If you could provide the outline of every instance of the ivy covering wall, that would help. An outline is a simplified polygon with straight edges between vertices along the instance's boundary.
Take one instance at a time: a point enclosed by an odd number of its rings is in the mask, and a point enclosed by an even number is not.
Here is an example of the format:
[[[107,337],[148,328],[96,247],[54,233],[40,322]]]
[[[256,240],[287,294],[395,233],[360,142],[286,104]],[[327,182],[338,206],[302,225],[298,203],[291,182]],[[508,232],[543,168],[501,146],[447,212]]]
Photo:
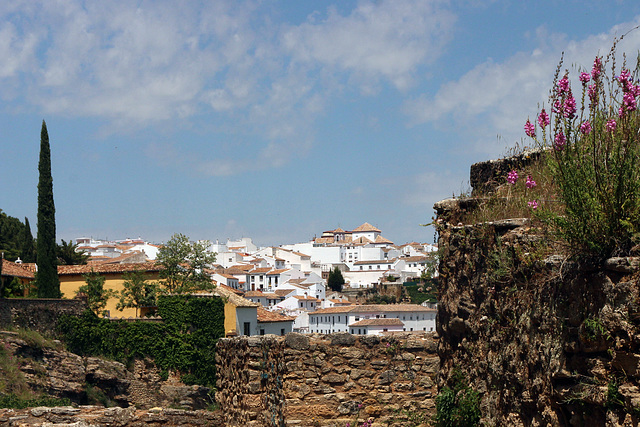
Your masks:
[[[158,314],[164,319],[161,323],[144,322],[113,321],[98,317],[88,309],[81,317],[65,316],[59,320],[59,330],[70,351],[83,355],[103,356],[125,363],[137,358],[150,357],[165,376],[171,370],[179,372],[183,381],[187,384],[195,384],[211,387],[215,387],[215,348],[217,340],[224,335],[224,304],[220,297],[195,297],[187,295],[176,295],[158,297]]]

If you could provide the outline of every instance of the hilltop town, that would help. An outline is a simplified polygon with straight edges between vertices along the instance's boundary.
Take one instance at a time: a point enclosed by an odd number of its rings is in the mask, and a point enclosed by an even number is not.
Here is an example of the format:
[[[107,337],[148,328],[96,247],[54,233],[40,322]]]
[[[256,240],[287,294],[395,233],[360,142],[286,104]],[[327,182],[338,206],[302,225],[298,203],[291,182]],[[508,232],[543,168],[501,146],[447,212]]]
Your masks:
[[[215,254],[215,262],[203,270],[216,288],[195,292],[199,296],[219,295],[226,300],[225,336],[284,335],[289,332],[310,333],[348,332],[361,335],[376,335],[389,332],[435,331],[436,304],[431,280],[434,273],[436,245],[416,242],[397,245],[382,235],[382,231],[367,222],[351,230],[336,229],[325,231],[308,242],[269,247],[258,247],[248,238],[211,243],[206,241],[208,252]],[[146,280],[159,280],[162,267],[156,260],[161,245],[152,244],[141,239],[127,239],[111,241],[83,237],[76,239],[76,250],[89,256],[86,265],[58,265],[60,289],[64,298],[75,298],[89,273],[105,278],[104,288],[112,292],[103,313],[108,318],[134,318],[153,315],[154,307],[128,308],[118,307],[118,293],[122,291],[127,272],[142,272]],[[3,260],[2,274],[5,279],[18,278],[26,289],[34,277],[35,265],[18,260],[14,262]],[[331,274],[339,274],[339,286],[332,289],[328,284]],[[413,302],[408,289],[413,289],[423,297]]]

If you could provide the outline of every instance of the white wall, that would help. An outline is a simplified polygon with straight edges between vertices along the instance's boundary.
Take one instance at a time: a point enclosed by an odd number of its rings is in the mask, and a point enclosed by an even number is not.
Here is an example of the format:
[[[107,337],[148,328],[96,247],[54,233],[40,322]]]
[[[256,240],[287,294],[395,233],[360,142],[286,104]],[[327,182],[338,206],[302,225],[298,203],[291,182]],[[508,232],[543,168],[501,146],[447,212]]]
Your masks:
[[[271,334],[278,335],[283,335],[292,332],[293,328],[293,321],[285,321],[281,322],[262,322],[258,323],[259,335]]]
[[[258,335],[257,318],[257,307],[236,307],[236,329],[238,336],[244,336],[244,323],[249,321],[250,325],[250,335]]]

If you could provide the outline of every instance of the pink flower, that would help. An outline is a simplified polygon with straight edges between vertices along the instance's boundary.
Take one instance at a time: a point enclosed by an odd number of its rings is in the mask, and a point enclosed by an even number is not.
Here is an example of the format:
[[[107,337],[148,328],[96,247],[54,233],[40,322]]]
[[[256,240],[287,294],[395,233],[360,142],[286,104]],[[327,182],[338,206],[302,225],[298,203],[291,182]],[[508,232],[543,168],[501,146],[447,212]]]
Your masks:
[[[591,77],[590,74],[586,73],[587,72],[582,72],[579,77],[579,80],[584,84],[585,84],[589,81]]]
[[[607,122],[605,127],[607,132],[614,132],[616,128],[617,123],[616,123],[615,119],[609,119]]]
[[[594,62],[591,75],[594,79],[598,78],[602,71],[602,62],[601,57],[596,57],[594,61]]]
[[[561,130],[555,137],[555,148],[557,151],[561,151],[564,147],[566,142],[566,138]]]
[[[571,89],[570,91],[569,89],[567,98],[565,100],[563,107],[563,114],[565,118],[567,118],[571,119],[574,117],[576,110],[576,102],[573,96],[572,97]]]
[[[569,84],[568,76],[566,75],[561,79],[559,80],[557,84],[558,88],[558,93],[561,93],[568,92],[570,87]]]
[[[527,119],[526,124],[525,122],[524,128],[526,135],[530,137],[535,138],[535,128],[533,124],[531,123],[529,119]]]
[[[515,184],[518,178],[518,174],[516,170],[513,170],[508,173],[507,178],[508,183],[513,184]]]
[[[539,206],[538,202],[535,200],[528,202],[528,206],[532,209],[536,210]]]
[[[596,87],[596,83],[589,85],[587,91],[591,103],[594,103],[596,99],[597,94]]]
[[[543,108],[538,116],[538,124],[543,128],[550,124],[550,119],[544,108]]]
[[[528,175],[525,183],[526,187],[530,189],[536,186],[538,184],[532,179],[531,175]]]
[[[591,132],[592,128],[592,127],[589,121],[587,120],[580,125],[580,130],[582,134],[587,135]]]
[[[629,91],[624,93],[623,100],[623,104],[624,108],[628,111],[632,111],[636,110],[636,109],[635,89],[633,92]]]

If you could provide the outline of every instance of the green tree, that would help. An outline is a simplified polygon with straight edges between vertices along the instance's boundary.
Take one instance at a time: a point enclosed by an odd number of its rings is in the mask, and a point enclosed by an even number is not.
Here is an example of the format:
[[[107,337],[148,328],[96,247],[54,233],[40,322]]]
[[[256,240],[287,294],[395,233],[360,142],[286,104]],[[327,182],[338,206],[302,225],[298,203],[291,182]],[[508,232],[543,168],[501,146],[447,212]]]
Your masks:
[[[87,296],[89,308],[97,315],[105,315],[105,309],[108,299],[115,295],[115,291],[104,288],[105,277],[92,270],[91,273],[83,275],[86,284],[80,287],[76,293],[77,294],[84,294]]]
[[[120,298],[116,308],[121,311],[125,308],[135,308],[137,317],[139,308],[144,307],[156,306],[157,283],[147,281],[143,271],[135,271],[129,272],[124,275],[125,280],[123,284],[123,289],[119,293]]]
[[[60,285],[57,270],[57,255],[55,209],[53,194],[53,183],[51,171],[51,158],[49,140],[46,124],[43,119],[41,134],[41,140],[39,164],[38,200],[37,227],[37,260],[38,270],[36,274],[36,281],[39,298],[61,298]]]
[[[33,235],[32,234],[28,218],[25,216],[25,223],[23,237],[22,241],[21,258],[23,262],[28,263],[36,263],[36,255]]]
[[[4,252],[6,260],[15,261],[21,254],[22,242],[24,231],[24,226],[21,221],[17,218],[9,216],[0,209],[0,251]]]
[[[61,240],[62,244],[58,246],[57,256],[58,258],[58,263],[61,265],[86,265],[89,258],[89,256],[84,250],[78,251],[77,249],[78,245],[71,242],[65,242],[65,240]]]
[[[156,262],[164,267],[160,272],[160,277],[164,280],[161,282],[165,291],[171,293],[188,293],[196,290],[209,289],[213,289],[213,284],[209,275],[203,270],[211,265],[216,260],[216,254],[208,251],[207,249],[211,244],[207,241],[191,243],[188,237],[182,234],[178,233],[173,235],[169,241],[158,251]]]
[[[341,292],[345,281],[339,268],[335,267],[329,274],[327,282],[329,288],[333,291],[337,292]]]

